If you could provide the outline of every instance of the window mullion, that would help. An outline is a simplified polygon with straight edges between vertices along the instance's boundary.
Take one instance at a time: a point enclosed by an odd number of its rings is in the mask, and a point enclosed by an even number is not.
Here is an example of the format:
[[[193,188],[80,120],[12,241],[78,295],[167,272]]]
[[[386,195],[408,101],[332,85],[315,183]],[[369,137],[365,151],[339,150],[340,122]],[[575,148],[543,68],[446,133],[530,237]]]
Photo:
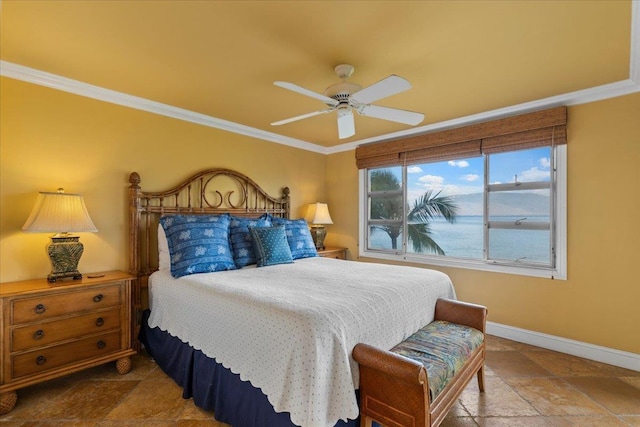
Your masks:
[[[407,167],[405,164],[402,169],[402,174],[403,196],[403,228],[402,226],[403,231],[402,234],[403,238],[402,247],[402,253],[406,255],[407,251],[408,234],[407,217],[408,213],[407,208],[408,198],[407,193],[408,189],[407,172]]]
[[[550,224],[550,263],[552,268],[556,268],[556,196],[557,192],[556,161],[556,151],[554,146],[552,146],[550,152],[551,175],[550,178],[550,204],[549,202],[550,210],[549,214]]]
[[[484,180],[483,203],[483,261],[487,261],[489,257],[489,205],[488,207],[489,201],[488,195],[489,187],[489,170],[490,164],[488,155],[483,155],[484,159]]]

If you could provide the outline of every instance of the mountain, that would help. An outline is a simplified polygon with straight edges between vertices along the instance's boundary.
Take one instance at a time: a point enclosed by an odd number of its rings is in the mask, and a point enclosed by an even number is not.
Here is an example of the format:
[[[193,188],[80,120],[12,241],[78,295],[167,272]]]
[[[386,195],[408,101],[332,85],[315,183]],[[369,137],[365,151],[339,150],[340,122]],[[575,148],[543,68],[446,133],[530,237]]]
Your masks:
[[[498,192],[494,193],[490,193],[490,211],[491,215],[529,215],[533,216],[542,215],[549,215],[550,204],[548,196],[535,193],[523,193],[517,194],[506,192]],[[457,215],[461,216],[474,215],[483,215],[483,193],[475,193],[473,194],[460,195],[450,196],[454,202],[458,207]]]

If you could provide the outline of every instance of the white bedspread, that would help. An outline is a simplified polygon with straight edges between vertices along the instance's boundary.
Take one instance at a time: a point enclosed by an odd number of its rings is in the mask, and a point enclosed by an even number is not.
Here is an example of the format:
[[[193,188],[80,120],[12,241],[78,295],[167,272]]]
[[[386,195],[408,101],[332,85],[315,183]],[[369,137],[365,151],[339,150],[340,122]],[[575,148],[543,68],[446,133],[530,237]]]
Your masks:
[[[204,353],[264,392],[277,412],[290,412],[293,424],[306,427],[332,427],[337,421],[356,418],[359,411],[354,393],[359,381],[357,364],[350,355],[355,344],[362,342],[383,348],[390,348],[433,320],[435,303],[439,297],[456,298],[449,276],[434,270],[319,258],[298,259],[292,264],[193,275],[174,280],[168,271],[153,273],[150,284],[151,327],[158,327]]]

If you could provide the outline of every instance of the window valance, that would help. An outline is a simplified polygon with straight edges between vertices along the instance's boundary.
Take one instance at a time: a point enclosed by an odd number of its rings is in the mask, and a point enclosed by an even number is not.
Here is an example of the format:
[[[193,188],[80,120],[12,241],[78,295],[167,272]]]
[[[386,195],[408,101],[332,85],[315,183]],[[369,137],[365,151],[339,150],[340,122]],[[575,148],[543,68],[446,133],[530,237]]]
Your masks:
[[[390,141],[365,145],[356,148],[356,165],[360,169],[396,165],[424,163],[452,159],[478,156],[485,152],[486,154],[562,144],[567,144],[566,126],[567,120],[567,107],[559,107],[501,119]]]

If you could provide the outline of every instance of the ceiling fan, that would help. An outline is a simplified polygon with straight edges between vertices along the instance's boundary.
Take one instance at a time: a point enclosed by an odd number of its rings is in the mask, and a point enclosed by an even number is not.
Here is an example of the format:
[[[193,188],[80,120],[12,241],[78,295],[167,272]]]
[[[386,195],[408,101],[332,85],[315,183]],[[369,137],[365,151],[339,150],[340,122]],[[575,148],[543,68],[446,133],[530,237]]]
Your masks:
[[[360,115],[397,122],[409,125],[418,125],[424,118],[424,114],[410,111],[380,106],[370,104],[380,99],[402,92],[411,88],[411,84],[405,79],[396,75],[391,75],[370,86],[364,88],[347,80],[353,73],[354,67],[347,64],[341,64],[335,67],[335,72],[343,81],[332,85],[325,89],[324,94],[317,93],[292,83],[280,81],[274,81],[274,85],[320,100],[330,107],[328,108],[271,123],[271,125],[276,126],[327,113],[337,110],[338,135],[341,140],[355,135],[355,127],[353,115],[353,109]]]

